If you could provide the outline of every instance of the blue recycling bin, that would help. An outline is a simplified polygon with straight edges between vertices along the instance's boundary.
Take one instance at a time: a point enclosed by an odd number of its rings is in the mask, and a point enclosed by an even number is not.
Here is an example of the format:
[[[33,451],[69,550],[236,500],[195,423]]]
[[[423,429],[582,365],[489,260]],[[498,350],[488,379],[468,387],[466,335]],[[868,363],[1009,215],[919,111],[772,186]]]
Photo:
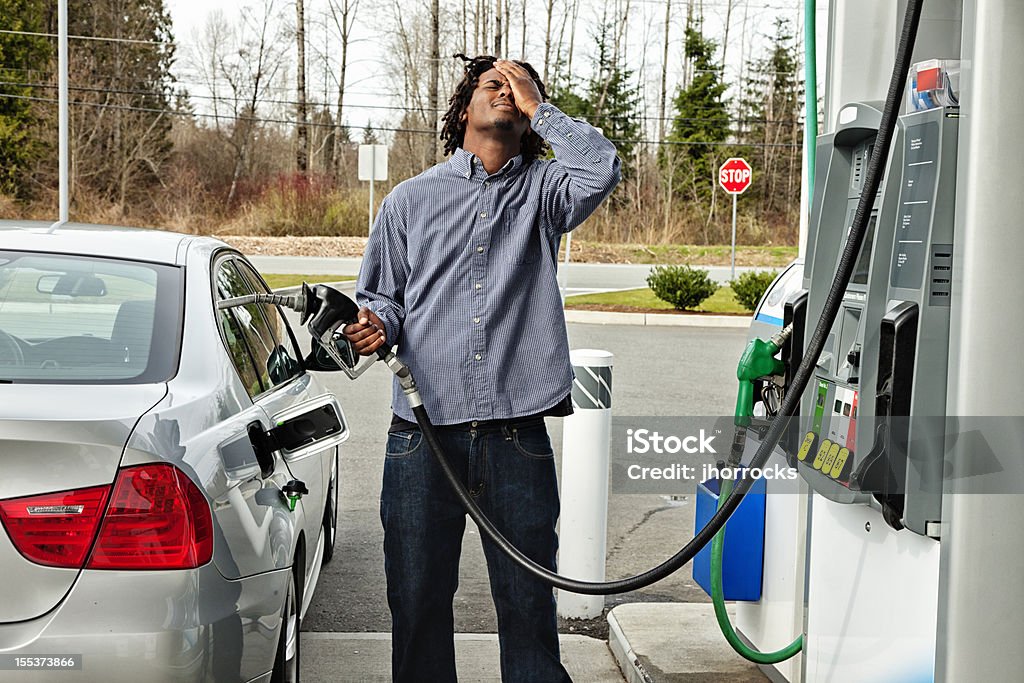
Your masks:
[[[766,482],[760,477],[752,486],[736,510],[727,522],[723,555],[723,585],[724,599],[730,601],[759,601],[761,596],[763,571]],[[698,484],[695,521],[695,532],[703,528],[717,510],[721,480],[710,479]],[[711,543],[709,542],[697,555],[693,561],[692,577],[710,597],[711,593]]]

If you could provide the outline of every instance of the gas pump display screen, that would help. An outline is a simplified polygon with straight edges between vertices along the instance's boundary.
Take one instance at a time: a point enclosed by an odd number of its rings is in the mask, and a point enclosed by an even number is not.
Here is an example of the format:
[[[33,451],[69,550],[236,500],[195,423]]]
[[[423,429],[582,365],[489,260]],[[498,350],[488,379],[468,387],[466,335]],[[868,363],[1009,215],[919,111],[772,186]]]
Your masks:
[[[877,219],[877,214],[873,214],[870,219],[868,226],[858,257],[850,283],[853,284],[867,286],[873,241]]]

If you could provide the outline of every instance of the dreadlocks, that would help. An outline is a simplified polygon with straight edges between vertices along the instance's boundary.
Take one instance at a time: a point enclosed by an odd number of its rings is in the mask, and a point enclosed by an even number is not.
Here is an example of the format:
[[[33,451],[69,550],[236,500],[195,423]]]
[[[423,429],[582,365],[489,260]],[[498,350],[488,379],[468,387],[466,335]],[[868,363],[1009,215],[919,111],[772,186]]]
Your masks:
[[[497,57],[486,55],[470,58],[461,53],[452,56],[465,62],[465,73],[449,100],[449,108],[442,118],[444,123],[439,138],[445,142],[444,155],[450,155],[463,144],[466,126],[466,122],[461,119],[468,106],[481,75],[493,67]],[[545,151],[545,141],[528,127],[521,140],[521,153],[527,163],[541,156]],[[537,72],[529,63],[516,60],[515,62],[526,69],[538,87],[543,100],[547,99],[546,91]]]

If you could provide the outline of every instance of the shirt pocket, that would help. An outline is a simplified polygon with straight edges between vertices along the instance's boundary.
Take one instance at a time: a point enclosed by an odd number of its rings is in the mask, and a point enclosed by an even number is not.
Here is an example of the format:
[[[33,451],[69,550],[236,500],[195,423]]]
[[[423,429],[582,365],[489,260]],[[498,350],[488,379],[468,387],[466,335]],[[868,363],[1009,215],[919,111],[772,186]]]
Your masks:
[[[506,259],[512,264],[531,264],[539,261],[541,249],[539,230],[535,222],[525,223],[526,218],[516,213],[511,213],[505,217],[504,225],[505,249]]]

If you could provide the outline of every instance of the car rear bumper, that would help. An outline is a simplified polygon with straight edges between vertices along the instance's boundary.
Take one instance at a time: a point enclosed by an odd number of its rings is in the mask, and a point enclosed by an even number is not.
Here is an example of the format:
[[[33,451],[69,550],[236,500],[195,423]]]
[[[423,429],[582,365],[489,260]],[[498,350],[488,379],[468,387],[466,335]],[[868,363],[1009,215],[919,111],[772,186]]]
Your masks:
[[[1,671],[0,679],[13,682],[41,680],[72,675],[76,680],[128,683],[215,681],[245,682],[258,679],[272,668],[281,621],[280,616],[289,578],[288,570],[275,571],[236,581],[226,580],[211,563],[199,569],[179,571],[83,571],[59,607],[37,619],[0,625],[0,654],[30,657],[80,655],[80,672]]]

